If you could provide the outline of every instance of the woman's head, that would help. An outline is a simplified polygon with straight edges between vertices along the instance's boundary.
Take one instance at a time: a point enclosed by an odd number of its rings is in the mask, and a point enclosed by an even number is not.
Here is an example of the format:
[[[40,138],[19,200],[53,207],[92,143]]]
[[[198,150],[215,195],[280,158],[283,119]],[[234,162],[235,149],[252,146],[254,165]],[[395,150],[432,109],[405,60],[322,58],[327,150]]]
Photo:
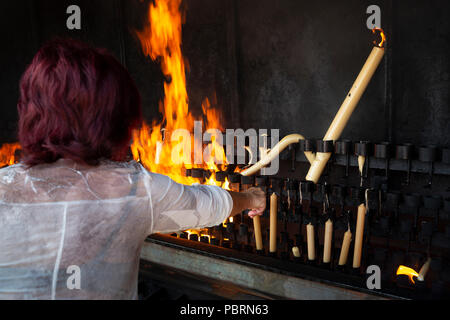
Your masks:
[[[142,121],[140,94],[128,73],[113,56],[101,49],[95,49],[75,40],[66,40],[58,39],[45,44],[37,53],[23,75],[20,84],[20,96],[18,104],[19,122],[19,138],[24,154],[23,161],[30,165],[53,162],[61,158],[68,158],[77,162],[95,165],[101,157],[121,161],[126,153],[133,129],[139,127]]]

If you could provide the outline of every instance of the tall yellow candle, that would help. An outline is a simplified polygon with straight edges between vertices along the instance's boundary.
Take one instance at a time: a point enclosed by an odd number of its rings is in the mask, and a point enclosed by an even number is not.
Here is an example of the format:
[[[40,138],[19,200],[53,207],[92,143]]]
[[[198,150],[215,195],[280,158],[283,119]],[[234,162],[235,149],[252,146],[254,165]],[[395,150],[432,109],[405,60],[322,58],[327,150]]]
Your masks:
[[[259,250],[257,251],[263,250],[263,244],[262,240],[261,227],[260,216],[258,215],[253,217],[253,221],[254,231],[256,246],[256,250]]]
[[[277,246],[276,238],[277,232],[277,208],[278,196],[274,193],[273,193],[270,198],[270,243],[269,252],[273,253],[276,252]]]
[[[325,263],[329,263],[331,260],[331,254],[332,240],[333,226],[333,222],[329,219],[328,219],[325,224],[324,244],[323,261]]]
[[[310,223],[306,225],[307,237],[308,260],[315,260],[315,248],[314,229],[314,225],[313,225]]]
[[[345,233],[343,238],[340,255],[338,264],[341,266],[345,265],[347,262],[348,254],[352,238],[352,234],[349,228]]]
[[[362,247],[363,243],[364,225],[365,220],[366,208],[364,204],[360,204],[358,208],[357,217],[356,229],[355,234],[355,242],[354,249],[353,264],[353,268],[359,268],[361,264]]]

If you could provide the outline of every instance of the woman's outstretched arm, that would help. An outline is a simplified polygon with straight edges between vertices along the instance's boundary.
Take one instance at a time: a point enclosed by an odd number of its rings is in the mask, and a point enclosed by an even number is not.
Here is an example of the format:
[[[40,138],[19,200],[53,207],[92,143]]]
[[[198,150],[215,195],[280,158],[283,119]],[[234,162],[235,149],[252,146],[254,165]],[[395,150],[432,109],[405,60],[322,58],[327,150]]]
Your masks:
[[[218,225],[230,216],[238,214],[244,210],[250,209],[249,217],[262,214],[265,208],[265,195],[263,191],[257,188],[251,188],[242,192],[236,192],[228,191],[216,186],[200,185],[185,185],[177,183],[168,177],[163,175],[147,172],[146,174],[150,179],[147,180],[148,191],[151,201],[151,228],[148,233],[162,232],[162,233],[210,227]]]

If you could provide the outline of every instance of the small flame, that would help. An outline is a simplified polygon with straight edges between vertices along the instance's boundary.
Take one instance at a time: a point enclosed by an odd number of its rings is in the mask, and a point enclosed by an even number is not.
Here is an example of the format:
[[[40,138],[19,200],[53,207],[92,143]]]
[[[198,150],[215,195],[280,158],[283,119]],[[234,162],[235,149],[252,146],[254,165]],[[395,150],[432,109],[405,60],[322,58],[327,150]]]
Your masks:
[[[219,186],[218,182],[215,179],[215,173],[212,173],[210,177],[205,183],[206,185]]]
[[[396,276],[397,275],[407,275],[412,283],[415,284],[413,277],[417,277],[420,275],[413,269],[402,265],[401,264],[397,270]]]
[[[191,234],[197,234],[198,236],[199,232],[200,231],[194,230],[189,229],[189,230],[184,231],[187,233],[188,233],[189,237]]]
[[[207,237],[208,239],[208,243],[210,241],[211,237],[209,234],[201,234],[200,237]]]
[[[374,43],[375,45],[381,48],[384,48],[384,45],[386,41],[386,37],[384,33],[383,29],[379,28],[373,28],[372,31],[374,34],[378,31],[380,35],[381,39],[381,42],[377,44],[374,40]]]
[[[223,183],[222,188],[226,190],[231,191],[230,186],[230,184],[228,178],[225,178],[225,182]]]
[[[9,144],[5,144],[1,146],[0,151],[0,167],[12,165],[16,163],[15,154],[16,150],[20,150],[21,148],[19,143],[13,143]]]
[[[237,166],[236,165],[234,172],[235,173],[239,173],[243,171],[245,169],[240,168]]]

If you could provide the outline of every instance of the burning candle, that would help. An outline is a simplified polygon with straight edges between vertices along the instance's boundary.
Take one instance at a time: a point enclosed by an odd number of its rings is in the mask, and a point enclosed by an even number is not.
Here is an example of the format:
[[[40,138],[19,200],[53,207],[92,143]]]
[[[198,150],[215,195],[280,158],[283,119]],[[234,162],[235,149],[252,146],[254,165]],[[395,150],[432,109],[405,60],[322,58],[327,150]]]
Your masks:
[[[362,246],[363,243],[364,225],[365,220],[366,208],[364,204],[360,204],[358,208],[357,217],[356,229],[355,240],[354,252],[353,261],[353,268],[359,268],[361,264]]]
[[[274,193],[273,192],[270,198],[270,243],[269,252],[274,253],[276,252],[277,246],[276,238],[277,232],[277,208],[278,196]]]
[[[415,284],[415,282],[413,278],[416,277],[418,281],[424,281],[427,273],[429,269],[431,261],[431,258],[428,258],[427,260],[421,268],[418,274],[414,269],[401,265],[399,266],[397,270],[396,275],[407,275],[412,283]]]
[[[333,222],[329,219],[328,219],[325,224],[324,246],[323,258],[323,262],[328,264],[331,260],[331,248],[332,240],[333,226]]]
[[[348,254],[352,238],[352,234],[349,228],[344,234],[343,240],[342,243],[340,255],[338,264],[341,266],[345,265],[347,262]]]

